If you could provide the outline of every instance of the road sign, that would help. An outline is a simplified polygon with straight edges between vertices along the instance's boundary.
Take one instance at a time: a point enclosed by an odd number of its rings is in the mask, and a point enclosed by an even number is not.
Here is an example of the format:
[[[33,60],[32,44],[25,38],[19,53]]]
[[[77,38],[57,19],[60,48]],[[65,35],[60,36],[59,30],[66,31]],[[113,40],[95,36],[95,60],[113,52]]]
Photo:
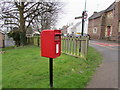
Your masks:
[[[82,16],[78,16],[80,17],[75,17],[75,19],[82,19]]]
[[[83,19],[87,19],[88,15],[85,10],[84,15],[84,18]],[[83,16],[77,16],[79,17],[75,17],[75,19],[82,19],[82,18]]]

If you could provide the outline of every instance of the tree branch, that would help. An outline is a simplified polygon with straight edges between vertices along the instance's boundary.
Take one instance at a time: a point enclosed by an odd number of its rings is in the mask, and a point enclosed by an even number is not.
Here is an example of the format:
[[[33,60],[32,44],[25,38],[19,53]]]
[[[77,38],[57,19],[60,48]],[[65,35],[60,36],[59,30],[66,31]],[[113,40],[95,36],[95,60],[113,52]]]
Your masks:
[[[19,24],[15,23],[4,23],[4,25],[10,25],[8,24],[14,25],[18,25],[16,26],[20,27]]]
[[[29,2],[25,2],[27,3],[23,6],[26,7],[31,3]]]
[[[13,18],[18,20],[19,22],[19,18],[18,18],[14,16],[3,16],[3,18],[11,18],[12,19]]]
[[[19,6],[17,2],[15,2],[16,7],[19,9],[20,9],[20,4]]]
[[[29,13],[25,18],[25,19],[32,15],[33,14],[40,9],[38,9],[38,8],[40,4],[38,4],[35,10],[32,11],[34,12]]]
[[[23,12],[25,13],[29,11],[31,9],[36,5],[40,3],[36,3],[30,7],[25,11]]]
[[[11,10],[3,11],[3,13],[9,13],[13,11],[17,11],[18,13],[18,9],[13,9]]]
[[[28,25],[26,29],[27,30],[35,17],[39,15],[37,13],[36,16],[35,14],[31,20],[30,20]]]

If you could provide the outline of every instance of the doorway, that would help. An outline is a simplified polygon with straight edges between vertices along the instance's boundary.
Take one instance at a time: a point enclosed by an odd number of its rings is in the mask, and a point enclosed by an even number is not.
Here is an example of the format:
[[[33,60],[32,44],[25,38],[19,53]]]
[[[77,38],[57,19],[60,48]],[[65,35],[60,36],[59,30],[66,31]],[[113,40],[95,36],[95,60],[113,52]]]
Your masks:
[[[111,35],[111,26],[107,26],[107,36],[110,37]]]

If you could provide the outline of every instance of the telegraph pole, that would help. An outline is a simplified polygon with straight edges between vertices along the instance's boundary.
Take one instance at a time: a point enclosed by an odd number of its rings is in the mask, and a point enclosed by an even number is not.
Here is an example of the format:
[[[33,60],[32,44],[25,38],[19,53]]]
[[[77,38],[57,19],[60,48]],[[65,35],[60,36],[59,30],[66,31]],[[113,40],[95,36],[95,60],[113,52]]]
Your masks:
[[[84,30],[84,27],[85,19],[87,19],[86,6],[86,2],[88,1],[85,0],[85,5],[84,10],[82,14],[82,33],[81,33],[83,37]],[[85,16],[86,13],[86,18]]]
[[[87,19],[87,13],[86,13],[86,2],[87,2],[87,0],[85,0],[85,6],[83,12],[82,12],[82,16],[79,16],[79,17],[75,17],[75,19],[82,19],[82,31],[81,31],[81,34],[83,36],[84,35],[84,24],[85,24],[85,19]],[[79,48],[79,52],[81,52],[81,55],[84,55],[84,48],[81,48],[81,47],[84,47],[85,44],[84,44],[84,41],[83,40],[81,41],[80,48]],[[83,38],[83,37],[82,37]]]
[[[83,37],[84,29],[84,15],[85,11],[83,11],[82,16],[82,30],[81,34]]]
[[[84,27],[85,19],[87,19],[86,6],[86,4],[87,0],[85,0],[85,5],[83,13],[82,11],[82,15],[83,16],[75,17],[75,19],[82,19],[82,30],[81,34],[83,37],[84,31]]]

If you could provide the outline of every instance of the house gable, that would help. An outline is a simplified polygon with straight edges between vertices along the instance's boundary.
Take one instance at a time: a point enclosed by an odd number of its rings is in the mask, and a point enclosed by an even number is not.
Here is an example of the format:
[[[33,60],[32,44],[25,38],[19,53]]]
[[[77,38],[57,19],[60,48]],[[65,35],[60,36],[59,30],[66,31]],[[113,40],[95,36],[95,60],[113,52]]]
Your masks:
[[[104,11],[107,12],[112,11],[115,7],[115,2],[114,2]]]
[[[88,31],[88,32],[93,39],[104,39],[108,37],[110,37],[110,40],[117,40],[118,36],[118,35],[120,24],[119,25],[120,19],[120,1],[116,2],[113,2],[107,9],[97,13],[95,13],[89,18]],[[97,27],[95,28],[97,28],[97,33],[93,33],[93,28]],[[98,20],[99,18],[99,22]],[[101,25],[100,23],[101,21]],[[111,28],[108,28],[109,27]]]

